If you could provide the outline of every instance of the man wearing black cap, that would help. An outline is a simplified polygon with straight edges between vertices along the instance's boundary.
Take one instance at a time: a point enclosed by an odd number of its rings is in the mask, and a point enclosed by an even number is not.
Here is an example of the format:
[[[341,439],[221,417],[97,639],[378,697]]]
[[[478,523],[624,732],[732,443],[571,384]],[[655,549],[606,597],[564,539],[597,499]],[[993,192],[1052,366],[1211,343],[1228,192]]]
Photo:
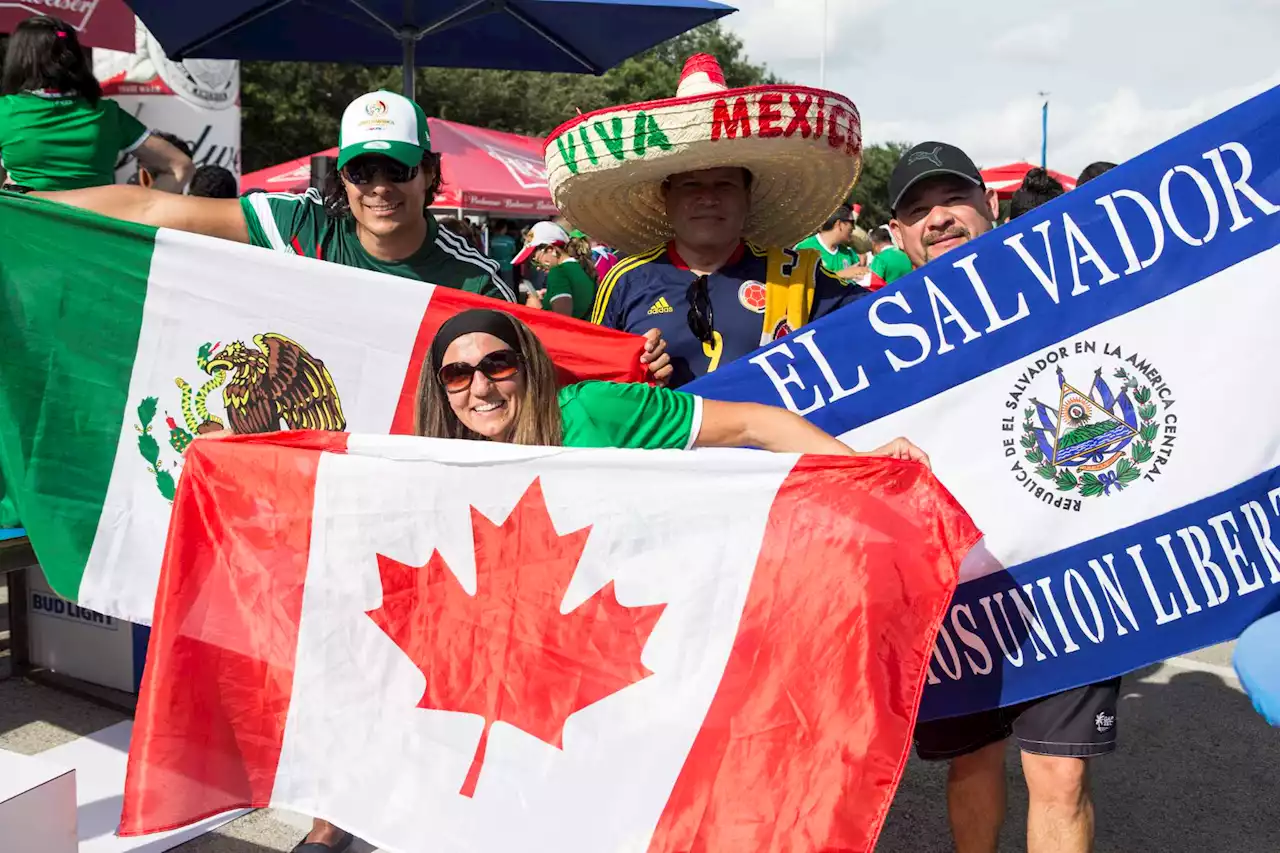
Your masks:
[[[895,240],[917,269],[946,251],[991,230],[998,217],[998,200],[995,190],[986,188],[978,169],[963,151],[946,143],[926,142],[915,146],[902,157],[892,173],[889,184],[892,219],[890,225]]]
[[[957,853],[996,853],[1006,803],[1005,744],[1011,736],[1016,739],[1029,795],[1027,853],[1086,853],[1092,849],[1094,817],[1089,791],[1086,759],[1115,751],[1119,678],[1004,708],[917,724],[915,735],[917,752],[923,760],[950,760],[947,788],[949,820]],[[963,151],[945,143],[928,142],[915,146],[903,156],[890,177],[891,232],[916,269],[992,229],[997,221],[998,203],[995,191],[986,187],[977,167]]]

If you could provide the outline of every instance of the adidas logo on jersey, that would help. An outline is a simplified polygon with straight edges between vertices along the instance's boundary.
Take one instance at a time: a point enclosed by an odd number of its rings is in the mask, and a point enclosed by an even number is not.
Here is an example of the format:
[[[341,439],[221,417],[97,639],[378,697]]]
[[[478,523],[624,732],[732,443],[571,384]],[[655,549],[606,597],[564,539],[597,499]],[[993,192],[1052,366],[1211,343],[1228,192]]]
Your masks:
[[[674,310],[665,297],[660,297],[649,309],[647,313],[649,315],[668,313],[673,313]]]

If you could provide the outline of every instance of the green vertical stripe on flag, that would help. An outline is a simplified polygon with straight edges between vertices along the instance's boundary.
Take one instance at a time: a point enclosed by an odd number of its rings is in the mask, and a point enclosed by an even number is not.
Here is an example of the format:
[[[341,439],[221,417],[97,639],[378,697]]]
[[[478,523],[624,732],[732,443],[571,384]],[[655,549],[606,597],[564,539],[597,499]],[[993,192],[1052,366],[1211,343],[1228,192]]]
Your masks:
[[[95,535],[121,435],[132,368],[139,337],[156,229],[127,224],[35,198],[0,192],[0,296],[0,474],[52,587],[62,596],[75,600]]]

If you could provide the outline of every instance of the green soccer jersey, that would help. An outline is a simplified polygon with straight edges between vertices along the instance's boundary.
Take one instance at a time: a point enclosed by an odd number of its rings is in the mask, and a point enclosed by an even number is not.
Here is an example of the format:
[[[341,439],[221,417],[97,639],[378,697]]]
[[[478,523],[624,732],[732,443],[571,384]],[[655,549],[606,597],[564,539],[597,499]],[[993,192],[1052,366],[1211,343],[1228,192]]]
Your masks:
[[[547,275],[543,306],[550,311],[552,300],[558,297],[569,297],[572,301],[571,317],[586,320],[591,311],[595,296],[596,285],[577,260],[569,260],[550,269]]]
[[[702,399],[692,394],[636,383],[616,383],[600,381],[590,381],[564,387],[557,396],[562,415],[563,445],[569,447],[648,449],[692,449],[701,427]]]
[[[869,266],[872,276],[873,289],[879,286],[890,284],[912,271],[913,267],[909,257],[902,251],[891,245],[874,256]]]
[[[512,262],[518,251],[516,240],[506,233],[490,237],[489,246],[489,257],[498,263],[501,271],[505,272],[512,269]]]
[[[146,127],[112,100],[103,97],[94,105],[82,97],[49,92],[23,92],[0,98],[0,159],[11,183],[39,191],[59,191],[114,184],[115,165],[121,152],[130,153],[142,144],[149,134]]]
[[[303,194],[255,193],[240,199],[251,243],[256,246],[302,255],[349,266],[459,289],[510,302],[515,302],[515,295],[499,276],[497,264],[484,256],[464,240],[447,229],[439,228],[432,216],[427,216],[427,236],[418,252],[400,261],[384,262],[369,255],[361,245],[352,216],[332,217],[326,213],[322,198],[314,188]]]
[[[832,273],[837,273],[852,266],[856,266],[859,262],[858,256],[850,246],[837,246],[834,251],[829,251],[815,233],[798,244],[796,249],[812,249],[818,251],[821,256],[823,267]]]

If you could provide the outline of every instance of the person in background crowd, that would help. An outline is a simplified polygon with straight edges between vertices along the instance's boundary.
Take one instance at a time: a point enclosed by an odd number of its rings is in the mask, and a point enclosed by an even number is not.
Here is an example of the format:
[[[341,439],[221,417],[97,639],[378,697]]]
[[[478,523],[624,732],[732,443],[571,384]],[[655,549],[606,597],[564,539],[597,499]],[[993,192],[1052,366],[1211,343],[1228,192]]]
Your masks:
[[[1022,183],[1012,196],[1009,211],[1009,221],[1065,193],[1065,188],[1043,168],[1036,167],[1027,171]]]
[[[156,175],[147,167],[139,161],[136,166],[134,175],[130,176],[128,183],[167,192],[182,192],[181,188],[173,186],[171,182],[164,180],[163,175]],[[152,130],[152,136],[166,141],[188,158],[194,157],[191,145],[176,134],[166,131]]]
[[[3,183],[12,188],[49,191],[113,185],[114,171],[119,153],[133,154],[153,175],[159,188],[181,193],[195,170],[189,156],[148,129],[111,99],[104,98],[73,27],[58,18],[36,15],[20,22],[10,37],[0,78],[0,159],[3,163]]]
[[[869,290],[874,291],[892,283],[913,270],[910,258],[901,250],[893,245],[893,238],[888,226],[879,226],[870,232],[869,237],[872,248],[872,257],[867,268],[869,279],[866,286]]]
[[[522,292],[526,297],[530,294],[545,289],[546,277],[546,270],[540,268],[530,260],[517,264],[513,264]],[[522,248],[530,237],[533,225],[527,225],[519,230],[517,245]]]
[[[188,195],[199,197],[225,199],[235,199],[239,196],[236,178],[232,172],[222,166],[207,164],[197,168],[188,189]]]
[[[513,262],[518,264],[530,261],[547,272],[545,288],[530,293],[526,303],[529,307],[544,308],[578,319],[587,319],[592,307],[596,289],[595,269],[588,240],[581,238],[572,238],[558,225],[549,221],[535,223],[526,238],[527,242]]]
[[[851,246],[854,224],[852,208],[843,204],[828,219],[816,233],[798,243],[796,248],[800,250],[808,249],[816,251],[821,255],[823,268],[842,280],[849,282],[855,281],[859,276],[859,256]]]
[[[947,787],[949,821],[957,853],[995,853],[1006,809],[1005,743],[1010,736],[1016,738],[1029,795],[1027,853],[1086,853],[1093,848],[1094,813],[1088,783],[1087,759],[1115,751],[1120,677],[1011,706],[964,716],[918,723],[915,733],[917,752],[923,760],[950,760]],[[962,150],[947,144],[926,141],[903,155],[889,179],[891,228],[897,241],[917,268],[993,229],[999,214],[996,192],[986,187],[978,169]]]
[[[190,144],[176,134],[166,131],[152,131],[153,136],[164,140],[168,142],[189,158],[194,158],[194,153]]]
[[[516,239],[510,232],[514,226],[504,220],[493,220],[490,227],[488,256],[498,264],[500,275],[512,290],[515,291],[516,281],[513,260],[518,250],[518,245]]]
[[[635,105],[610,108],[575,120],[552,135],[546,146],[552,194],[557,206],[584,231],[620,249],[640,252],[619,262],[600,285],[591,318],[596,324],[631,332],[656,324],[667,342],[674,366],[672,384],[675,388],[744,355],[865,294],[864,290],[824,271],[818,253],[791,247],[836,207],[855,181],[860,163],[855,153],[795,136],[762,140],[747,135],[710,141],[712,105],[742,95],[743,90],[728,90],[716,59],[706,54],[691,57],[684,67],[675,101],[692,115],[705,111],[708,136],[675,143],[660,157],[602,162],[601,169],[565,169],[555,140],[583,120],[632,121]],[[848,102],[834,92],[824,94],[829,103]],[[787,194],[786,207],[764,201]],[[746,91],[753,98],[767,95],[756,88]],[[671,102],[645,104],[647,111]]]
[[[1272,613],[1257,620],[1244,631],[1238,639],[1233,654],[1233,665],[1243,688],[1252,701],[1257,712],[1273,727],[1280,727],[1280,662],[1276,653],[1280,646],[1280,613]]]
[[[580,230],[574,229],[569,232],[571,240],[582,240],[589,249],[592,257],[596,273],[595,278],[597,282],[602,281],[607,274],[618,262],[620,258],[612,248],[592,239]]]
[[[849,240],[849,244],[855,253],[862,257],[871,251],[870,234],[858,224],[862,207],[862,204],[848,203],[852,212],[852,228]]]
[[[461,238],[472,248],[479,252],[483,251],[480,237],[472,224],[464,218],[450,216],[439,218],[438,223],[439,227],[446,229]]]
[[[1078,177],[1077,182],[1077,187],[1116,167],[1117,164],[1106,161],[1097,161],[1090,164],[1084,168]]]

